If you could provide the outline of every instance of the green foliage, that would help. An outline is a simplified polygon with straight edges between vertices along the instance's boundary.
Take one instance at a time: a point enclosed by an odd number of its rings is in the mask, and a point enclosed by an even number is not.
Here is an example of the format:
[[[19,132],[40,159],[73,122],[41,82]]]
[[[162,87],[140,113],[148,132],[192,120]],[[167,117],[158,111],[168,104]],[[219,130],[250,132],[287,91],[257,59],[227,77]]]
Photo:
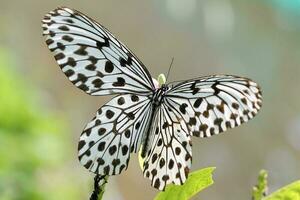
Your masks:
[[[262,199],[265,200],[300,200],[300,180],[295,182],[294,182],[276,191],[265,198]]]
[[[169,185],[167,186],[165,191],[159,193],[155,198],[155,200],[188,200],[199,192],[211,185],[213,184],[212,173],[214,171],[215,167],[209,167],[211,168],[207,168],[203,169],[190,173],[188,178],[184,185]]]
[[[292,183],[286,186],[267,196],[266,197],[267,183],[267,173],[265,170],[261,170],[258,179],[258,185],[253,188],[252,197],[253,200],[300,200],[300,180]]]
[[[261,170],[259,174],[258,180],[258,184],[257,185],[253,187],[252,198],[254,200],[260,200],[264,197],[266,196],[267,190],[267,172],[265,170]]]
[[[0,140],[0,200],[11,200],[20,199],[24,200],[49,199],[72,199],[78,192],[73,187],[71,181],[65,181],[59,173],[57,169],[62,169],[69,156],[67,152],[71,145],[65,135],[66,129],[63,120],[57,114],[47,111],[43,106],[38,103],[38,94],[29,81],[26,81],[26,72],[21,70],[22,74],[17,74],[11,61],[14,60],[0,47]]]

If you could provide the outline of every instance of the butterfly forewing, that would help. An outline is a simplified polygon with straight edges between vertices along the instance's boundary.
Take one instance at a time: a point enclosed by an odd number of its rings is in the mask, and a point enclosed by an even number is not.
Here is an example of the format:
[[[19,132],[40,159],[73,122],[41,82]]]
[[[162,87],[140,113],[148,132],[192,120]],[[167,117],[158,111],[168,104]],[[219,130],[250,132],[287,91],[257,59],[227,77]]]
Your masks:
[[[46,37],[46,42],[50,50],[54,52],[55,58],[64,73],[73,84],[87,93],[93,95],[100,95],[122,93],[130,93],[146,95],[151,93],[154,88],[151,76],[148,71],[140,61],[131,53],[129,49],[115,38],[108,30],[98,23],[78,11],[67,8],[59,8],[48,13],[42,21],[43,33]]]
[[[78,149],[80,162],[88,169],[93,172],[99,174],[112,175],[121,173],[122,170],[127,168],[131,151],[132,152],[137,152],[141,144],[142,137],[149,125],[152,106],[149,97],[126,94],[127,95],[120,95],[115,97],[99,109],[95,118],[87,124],[80,138]]]
[[[237,126],[247,121],[255,116],[261,107],[262,99],[260,88],[256,83],[246,78],[226,75],[218,75],[214,76],[210,76],[183,82],[171,87],[166,96],[165,103],[178,112],[187,125],[192,135],[196,136],[205,137],[220,133],[226,130]]]

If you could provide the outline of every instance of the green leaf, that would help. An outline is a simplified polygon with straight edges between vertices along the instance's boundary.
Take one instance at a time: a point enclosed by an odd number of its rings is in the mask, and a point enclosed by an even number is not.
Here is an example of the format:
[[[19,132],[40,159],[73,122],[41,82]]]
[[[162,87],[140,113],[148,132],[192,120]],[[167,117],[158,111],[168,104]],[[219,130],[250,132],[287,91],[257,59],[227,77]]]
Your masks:
[[[252,197],[253,200],[300,200],[300,180],[290,184],[286,186],[267,196],[266,197],[267,185],[267,173],[265,170],[261,170],[258,179],[258,184],[253,188]]]
[[[300,200],[300,180],[297,181],[292,183],[280,189],[268,196],[262,199],[265,200]]]
[[[262,198],[266,196],[267,188],[267,175],[268,177],[267,171],[263,170],[261,170],[259,174],[258,180],[258,184],[257,185],[253,187],[252,198],[254,200],[262,200]]]
[[[212,173],[214,171],[215,167],[208,167],[210,168],[206,168],[190,173],[188,178],[184,185],[169,185],[167,186],[165,191],[160,192],[155,198],[155,200],[188,200],[199,192],[211,185],[213,184]]]

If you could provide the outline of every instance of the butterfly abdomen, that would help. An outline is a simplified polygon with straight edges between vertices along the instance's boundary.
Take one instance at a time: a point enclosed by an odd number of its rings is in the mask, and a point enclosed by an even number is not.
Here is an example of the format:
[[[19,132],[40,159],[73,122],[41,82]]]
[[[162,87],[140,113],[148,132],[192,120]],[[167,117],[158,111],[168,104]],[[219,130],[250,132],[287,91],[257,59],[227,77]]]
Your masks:
[[[148,151],[149,147],[149,143],[151,130],[153,125],[151,124],[149,124],[149,125],[146,132],[143,137],[142,141],[141,152],[141,157],[144,158],[146,157],[146,153],[151,151]],[[157,111],[157,107],[154,105],[152,110],[151,113],[150,121],[153,121],[153,119],[155,115],[156,109]]]
[[[154,116],[155,116],[158,109],[162,103],[164,98],[164,96],[168,88],[166,85],[162,85],[162,87],[158,89],[153,93],[152,102],[153,107],[151,115],[151,121],[155,121]],[[149,140],[151,139],[150,135],[151,133],[153,134],[152,128],[153,130],[153,128],[151,124],[149,124],[148,129],[145,135],[144,136],[142,143],[142,148],[141,155],[143,159],[145,157],[147,152],[148,152],[149,146]],[[157,132],[156,130],[153,131]]]

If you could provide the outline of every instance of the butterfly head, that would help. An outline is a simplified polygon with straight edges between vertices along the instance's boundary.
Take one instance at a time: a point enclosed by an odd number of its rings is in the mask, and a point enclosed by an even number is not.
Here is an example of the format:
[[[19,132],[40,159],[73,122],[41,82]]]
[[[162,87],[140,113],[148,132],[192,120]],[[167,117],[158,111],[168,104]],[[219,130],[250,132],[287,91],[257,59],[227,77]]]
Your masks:
[[[154,84],[156,89],[154,93],[153,100],[154,105],[159,106],[162,102],[164,96],[168,89],[168,87],[166,83],[166,79],[164,75],[165,74],[161,74],[158,76],[158,80],[153,79]]]
[[[164,91],[168,90],[167,89],[166,80],[166,78],[164,74],[160,74],[157,79],[157,80],[153,78],[152,79],[156,90],[160,89]]]
[[[159,87],[163,87],[161,86],[165,85],[166,81],[166,78],[164,74],[159,74],[157,81],[158,80]]]

